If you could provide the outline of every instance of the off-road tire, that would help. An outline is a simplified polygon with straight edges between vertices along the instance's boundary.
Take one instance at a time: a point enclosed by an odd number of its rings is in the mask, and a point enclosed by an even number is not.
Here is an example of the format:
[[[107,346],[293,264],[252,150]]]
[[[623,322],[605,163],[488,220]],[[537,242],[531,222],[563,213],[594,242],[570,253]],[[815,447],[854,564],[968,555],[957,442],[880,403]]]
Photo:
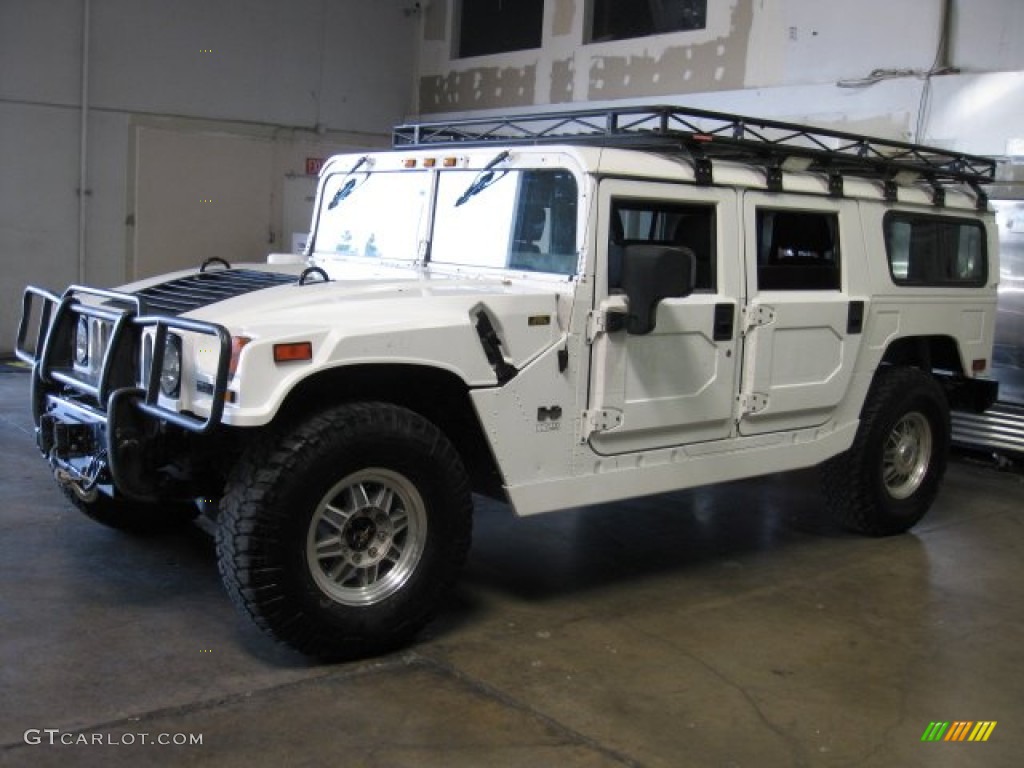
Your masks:
[[[180,502],[156,503],[135,502],[112,498],[99,492],[94,499],[88,501],[80,497],[69,488],[61,485],[60,489],[68,501],[89,518],[108,527],[127,533],[145,535],[165,533],[185,527],[197,516],[198,510],[194,505]]]
[[[824,464],[822,468],[823,486],[830,507],[839,523],[850,530],[873,536],[893,535],[907,531],[923,517],[935,499],[945,472],[950,438],[950,417],[947,399],[939,384],[928,374],[915,368],[886,366],[878,370],[862,409],[860,425],[852,447]]]
[[[458,453],[440,429],[418,414],[390,403],[346,403],[288,426],[265,432],[248,448],[227,481],[217,532],[218,563],[224,584],[234,603],[269,634],[303,653],[327,661],[341,661],[385,653],[405,645],[432,618],[463,565],[471,539],[472,505],[469,479]]]

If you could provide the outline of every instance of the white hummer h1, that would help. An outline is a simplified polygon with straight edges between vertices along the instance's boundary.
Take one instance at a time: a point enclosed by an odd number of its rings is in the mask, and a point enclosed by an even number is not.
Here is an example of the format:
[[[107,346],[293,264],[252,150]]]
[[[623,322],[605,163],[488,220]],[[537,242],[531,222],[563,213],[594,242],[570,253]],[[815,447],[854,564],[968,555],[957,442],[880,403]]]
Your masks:
[[[832,131],[675,107],[651,107],[409,125],[396,128],[394,150],[333,157],[322,170],[307,251],[301,263],[231,266],[214,256],[198,268],[109,290],[72,286],[60,295],[28,287],[16,349],[32,366],[32,402],[39,446],[71,501],[99,522],[128,529],[159,527],[204,511],[215,519],[219,566],[231,598],[265,630],[305,653],[330,660],[397,648],[427,622],[457,575],[470,543],[473,491],[502,499],[523,516],[821,464],[827,503],[846,526],[875,536],[902,532],[919,521],[937,494],[946,464],[950,408],[985,410],[997,394],[989,378],[998,275],[996,231],[981,186],[995,177],[992,159]]]

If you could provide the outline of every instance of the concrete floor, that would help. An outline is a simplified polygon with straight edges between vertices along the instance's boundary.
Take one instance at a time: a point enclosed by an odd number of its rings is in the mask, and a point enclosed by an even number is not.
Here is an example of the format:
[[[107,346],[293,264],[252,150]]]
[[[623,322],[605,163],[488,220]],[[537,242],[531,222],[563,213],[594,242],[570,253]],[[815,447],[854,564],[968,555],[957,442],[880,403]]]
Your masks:
[[[955,458],[936,508],[910,535],[876,541],[847,535],[821,520],[822,501],[810,471],[520,521],[499,505],[480,503],[474,547],[464,577],[450,605],[416,645],[395,656],[341,666],[316,666],[268,640],[235,613],[220,586],[211,541],[197,529],[158,538],[130,537],[98,526],[63,504],[32,444],[25,373],[0,373],[0,489],[0,764],[18,766],[469,766],[758,766],[1019,766],[1024,741],[1024,477]],[[930,721],[997,720],[987,743],[921,743]],[[143,744],[162,734],[200,736],[201,746]]]

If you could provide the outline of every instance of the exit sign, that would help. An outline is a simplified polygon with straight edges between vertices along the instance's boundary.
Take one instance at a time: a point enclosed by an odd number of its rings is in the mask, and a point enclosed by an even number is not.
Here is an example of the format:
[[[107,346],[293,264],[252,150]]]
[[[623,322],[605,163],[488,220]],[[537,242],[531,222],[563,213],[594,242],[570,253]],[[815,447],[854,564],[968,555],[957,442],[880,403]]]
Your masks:
[[[305,161],[305,169],[306,175],[318,176],[322,168],[325,163],[326,159],[321,157],[307,157]]]

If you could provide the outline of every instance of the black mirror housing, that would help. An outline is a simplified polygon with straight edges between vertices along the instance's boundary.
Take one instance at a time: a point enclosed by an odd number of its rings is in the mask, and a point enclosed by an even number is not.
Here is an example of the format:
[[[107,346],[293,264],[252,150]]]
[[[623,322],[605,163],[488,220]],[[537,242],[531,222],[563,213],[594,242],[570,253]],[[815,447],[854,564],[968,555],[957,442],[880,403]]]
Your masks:
[[[695,278],[695,255],[689,248],[642,244],[632,244],[625,247],[622,266],[621,286],[629,300],[629,310],[625,326],[630,334],[644,335],[655,329],[657,305],[663,298],[683,298],[693,293]]]

